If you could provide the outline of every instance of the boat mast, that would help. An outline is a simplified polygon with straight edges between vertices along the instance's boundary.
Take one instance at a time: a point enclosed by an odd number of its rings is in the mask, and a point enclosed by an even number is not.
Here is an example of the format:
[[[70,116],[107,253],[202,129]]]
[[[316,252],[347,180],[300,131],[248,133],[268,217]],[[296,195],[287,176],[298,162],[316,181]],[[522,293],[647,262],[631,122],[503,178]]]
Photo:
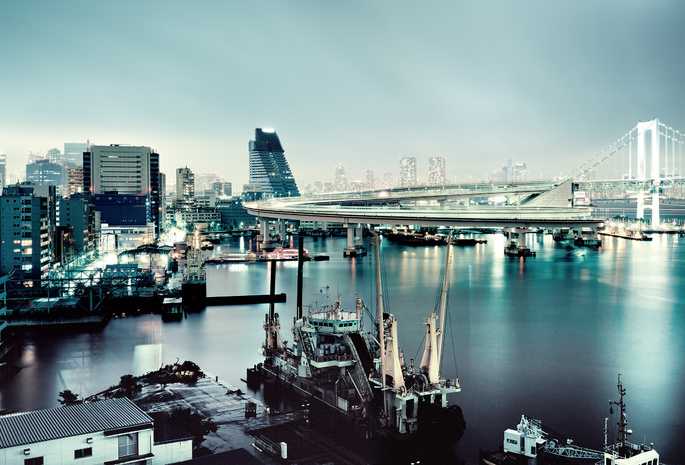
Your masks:
[[[382,293],[380,263],[380,255],[379,251],[380,245],[378,232],[374,232],[375,257],[376,265],[377,302],[378,314],[379,342],[380,348],[381,370],[381,375],[383,394],[385,415],[387,418],[388,412],[387,399],[385,394],[386,386],[386,372],[385,349],[384,322],[383,314]]]
[[[616,405],[619,409],[619,415],[618,428],[616,442],[616,446],[621,450],[626,447],[629,431],[627,427],[626,407],[623,398],[627,391],[623,387],[620,378],[620,372],[618,375],[618,383],[619,401],[609,401],[610,405]]]
[[[437,343],[438,365],[438,371],[441,365],[443,352],[443,342],[445,323],[445,315],[447,302],[448,286],[448,273],[451,261],[452,249],[451,239],[453,234],[450,232],[448,237],[447,244],[446,258],[440,305],[439,329],[437,331]]]

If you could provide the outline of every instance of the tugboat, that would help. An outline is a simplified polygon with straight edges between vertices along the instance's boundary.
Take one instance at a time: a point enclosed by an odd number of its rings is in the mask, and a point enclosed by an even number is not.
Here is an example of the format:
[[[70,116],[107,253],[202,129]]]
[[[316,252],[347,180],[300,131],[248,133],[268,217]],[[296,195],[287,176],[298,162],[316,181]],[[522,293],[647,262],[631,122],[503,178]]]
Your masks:
[[[327,297],[325,305],[315,307],[303,316],[301,300],[301,279],[298,275],[298,294],[297,315],[294,320],[292,346],[281,340],[279,319],[272,306],[264,324],[266,339],[261,352],[265,357],[264,362],[248,372],[248,380],[258,371],[265,381],[275,382],[306,398],[322,404],[330,411],[352,423],[355,431],[367,438],[374,437],[395,440],[417,437],[453,444],[460,438],[465,427],[461,410],[458,406],[448,406],[447,394],[460,392],[459,380],[441,378],[439,370],[443,348],[443,338],[451,249],[449,245],[443,277],[439,315],[432,313],[424,322],[426,329],[424,354],[419,365],[405,363],[403,353],[398,344],[397,321],[394,316],[383,311],[383,305],[380,267],[379,238],[375,235],[375,248],[378,319],[377,336],[365,331],[363,325],[363,313],[365,305],[360,297],[356,295],[354,309],[344,309],[340,294],[331,305]]]
[[[589,463],[603,465],[659,465],[659,455],[653,448],[653,444],[647,445],[643,444],[637,445],[628,442],[628,436],[633,432],[627,427],[626,406],[623,399],[626,392],[622,385],[619,373],[618,378],[618,391],[620,397],[618,401],[609,401],[613,411],[613,406],[617,406],[619,410],[618,427],[616,439],[613,444],[608,444],[607,419],[605,419],[604,434],[604,451],[599,451],[585,448],[575,444],[570,440],[550,431],[546,431],[539,420],[532,419],[523,415],[520,422],[515,429],[507,429],[504,433],[503,447],[497,452],[491,454],[481,455],[480,463],[492,465],[513,462],[534,464],[565,463],[558,458],[572,460],[576,463]]]

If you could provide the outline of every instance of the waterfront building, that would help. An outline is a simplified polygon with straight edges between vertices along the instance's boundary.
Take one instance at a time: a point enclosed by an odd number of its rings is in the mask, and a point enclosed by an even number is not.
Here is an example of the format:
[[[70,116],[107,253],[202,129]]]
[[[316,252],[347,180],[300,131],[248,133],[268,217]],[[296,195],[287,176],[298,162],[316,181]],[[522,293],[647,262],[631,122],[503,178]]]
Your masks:
[[[285,156],[284,151],[277,133],[272,129],[256,128],[255,133],[255,140],[249,142],[249,184],[254,185],[260,185],[262,194],[266,198],[300,196],[299,191]]]
[[[0,152],[0,189],[4,189],[6,185],[6,179],[7,175],[6,168],[6,154]]]
[[[399,187],[409,187],[417,185],[416,157],[400,157],[399,161],[400,171]]]
[[[149,197],[149,208],[151,221],[154,225],[155,233],[158,233],[161,213],[161,192],[159,166],[159,155],[148,147],[138,146],[125,146],[115,144],[108,146],[102,146],[92,145],[83,155],[84,181],[84,192],[94,194],[110,194],[115,192],[120,195],[144,195]]]
[[[19,184],[5,187],[0,202],[0,274],[13,273],[13,280],[26,280],[26,284],[30,286],[34,285],[33,280],[41,280],[47,276],[48,269],[53,258],[52,237],[55,225],[54,213],[54,186],[43,186],[44,190],[30,184]],[[44,192],[48,195],[40,195]]]
[[[88,151],[90,145],[89,141],[85,143],[64,143],[64,157],[65,163],[71,165],[81,167],[83,166],[83,154]]]
[[[94,402],[80,403],[51,409],[11,414],[0,416],[0,463],[7,465],[62,465],[129,464],[164,465],[192,459],[192,436],[187,433],[172,438],[164,435],[163,425],[155,425],[155,420],[126,398],[114,398]]]
[[[214,208],[201,208],[199,207],[192,210],[176,210],[175,215],[175,219],[177,226],[182,227],[179,225],[201,223],[217,223],[221,222],[221,214]]]
[[[247,213],[239,196],[227,199],[217,199],[216,210],[220,215],[221,219],[220,220],[223,225],[229,228],[244,228],[248,226],[257,224],[257,218],[254,216]]]
[[[185,167],[186,168],[178,168],[176,172],[176,208],[180,210],[189,210],[194,208],[195,204],[195,181],[193,172],[189,168]]]
[[[435,186],[446,185],[446,159],[443,157],[430,157],[429,160],[429,177],[428,184]]]

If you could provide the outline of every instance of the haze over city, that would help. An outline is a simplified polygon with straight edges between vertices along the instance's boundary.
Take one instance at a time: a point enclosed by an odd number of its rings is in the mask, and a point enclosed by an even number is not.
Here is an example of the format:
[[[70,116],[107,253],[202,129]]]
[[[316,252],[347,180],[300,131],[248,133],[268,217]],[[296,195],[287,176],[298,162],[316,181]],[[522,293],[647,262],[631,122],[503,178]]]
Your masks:
[[[674,1],[559,2],[494,0],[477,2],[305,2],[301,1],[181,2],[3,2],[0,8],[0,62],[4,63],[0,91],[0,153],[7,154],[8,172],[21,173],[30,152],[42,154],[69,141],[152,146],[160,155],[161,170],[171,175],[177,167],[188,166],[196,172],[217,171],[238,188],[248,180],[248,144],[257,126],[277,129],[297,183],[303,185],[319,180],[332,181],[336,164],[346,165],[348,180],[363,179],[367,169],[398,174],[398,157],[416,157],[420,178],[426,180],[428,157],[447,157],[447,177],[453,181],[482,180],[509,159],[528,163],[529,179],[554,176],[570,170],[598,153],[640,121],[656,117],[674,129],[685,130],[682,89],[683,61],[678,58],[685,35],[680,23],[685,16],[685,3]]]

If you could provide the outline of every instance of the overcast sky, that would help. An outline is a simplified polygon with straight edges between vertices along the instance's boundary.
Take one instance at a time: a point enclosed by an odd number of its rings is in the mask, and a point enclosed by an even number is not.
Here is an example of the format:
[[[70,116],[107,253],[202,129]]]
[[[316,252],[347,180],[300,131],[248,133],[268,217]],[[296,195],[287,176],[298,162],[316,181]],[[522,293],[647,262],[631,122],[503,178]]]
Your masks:
[[[658,119],[685,133],[685,3],[681,0],[550,1],[500,0],[441,1],[367,0],[124,1],[5,1],[0,2],[0,151],[7,154],[10,173],[22,172],[30,151],[44,153],[53,146],[63,150],[63,142],[115,143],[150,146],[160,153],[162,169],[171,181],[177,167],[188,166],[196,173],[217,172],[239,189],[248,179],[248,143],[257,127],[276,128],[298,184],[333,180],[335,165],[344,164],[350,180],[365,178],[366,169],[397,174],[399,156],[416,156],[420,175],[425,181],[429,156],[446,156],[448,177],[458,181],[485,178],[509,159],[528,163],[529,179],[569,171],[598,153],[642,120]]]

